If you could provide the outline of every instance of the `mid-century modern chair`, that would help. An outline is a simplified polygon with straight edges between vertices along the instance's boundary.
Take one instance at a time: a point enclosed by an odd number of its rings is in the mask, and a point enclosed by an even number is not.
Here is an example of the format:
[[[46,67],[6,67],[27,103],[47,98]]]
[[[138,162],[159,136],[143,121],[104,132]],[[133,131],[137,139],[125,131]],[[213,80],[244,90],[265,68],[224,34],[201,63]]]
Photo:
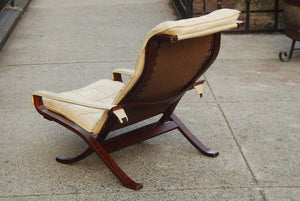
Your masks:
[[[142,188],[142,184],[137,183],[129,178],[109,155],[109,153],[151,138],[172,130],[177,129],[184,135],[193,146],[206,156],[215,157],[219,154],[207,148],[192,134],[173,112],[181,98],[188,90],[195,88],[201,98],[203,81],[198,81],[199,77],[206,71],[216,58],[220,47],[220,32],[237,27],[237,18],[241,12],[231,9],[221,9],[204,16],[184,20],[163,22],[152,29],[145,39],[137,61],[135,71],[120,69],[112,72],[112,80],[107,79],[101,80],[79,89],[62,93],[55,93],[43,91],[34,92],[32,98],[33,103],[38,112],[48,120],[55,121],[69,129],[81,137],[89,146],[83,153],[73,158],[60,156],[55,159],[59,162],[69,164],[81,160],[95,152],[115,175],[126,187],[136,190]],[[159,114],[163,115],[158,121],[115,137],[109,137],[110,132],[139,122]],[[121,74],[130,75],[130,79],[125,85],[122,81]]]

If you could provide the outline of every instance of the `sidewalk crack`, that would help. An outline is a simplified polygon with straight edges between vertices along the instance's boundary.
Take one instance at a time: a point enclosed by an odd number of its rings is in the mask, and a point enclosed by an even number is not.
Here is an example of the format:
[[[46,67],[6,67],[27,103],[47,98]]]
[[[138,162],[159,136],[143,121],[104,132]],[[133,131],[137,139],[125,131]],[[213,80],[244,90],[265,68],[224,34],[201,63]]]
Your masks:
[[[215,95],[206,77],[204,76],[205,81],[206,79],[206,83],[215,100],[218,107],[224,119],[232,137],[236,144],[240,153],[244,160],[248,170],[249,170],[250,174],[251,174],[252,178],[256,185],[258,185],[258,181],[255,176],[255,175],[248,162],[245,155],[242,150],[240,145],[234,133],[226,116],[218,100],[217,100]],[[263,197],[264,199],[264,196]]]

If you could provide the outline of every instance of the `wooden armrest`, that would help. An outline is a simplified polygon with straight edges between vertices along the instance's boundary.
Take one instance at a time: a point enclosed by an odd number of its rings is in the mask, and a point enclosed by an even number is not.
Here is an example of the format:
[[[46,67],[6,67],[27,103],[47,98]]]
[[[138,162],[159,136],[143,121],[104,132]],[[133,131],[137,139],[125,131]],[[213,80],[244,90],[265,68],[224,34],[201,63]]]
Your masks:
[[[187,90],[195,89],[199,98],[202,98],[203,92],[203,84],[205,81],[206,80],[201,80],[196,82]]]
[[[201,80],[196,82],[187,90],[195,89],[194,88],[194,86],[197,85],[202,84],[206,81],[205,80]]]
[[[238,20],[236,21],[237,25],[237,29],[238,28],[244,25],[244,21]]]
[[[112,80],[117,81],[123,82],[122,81],[122,75],[121,77],[122,73],[124,75],[131,76],[129,77],[133,76],[134,72],[134,70],[128,69],[115,69],[117,70],[113,70],[112,75]]]
[[[107,110],[112,110],[113,114],[117,117],[120,122],[120,123],[124,123],[128,122],[128,118],[126,113],[124,109],[122,107],[111,104],[108,104],[97,101],[83,101],[71,99],[72,98],[61,97],[57,94],[52,92],[44,91],[33,92],[33,99],[36,95],[36,97],[43,97],[54,100],[66,103],[82,106],[91,108],[96,109]],[[36,105],[35,101],[34,103],[33,101],[34,105]]]
[[[62,97],[55,93],[46,91],[39,91],[33,93],[33,96],[38,96],[43,97],[54,100],[71,104],[87,107],[96,109],[109,110],[117,105],[108,104],[97,101],[84,101],[76,100],[66,97]]]

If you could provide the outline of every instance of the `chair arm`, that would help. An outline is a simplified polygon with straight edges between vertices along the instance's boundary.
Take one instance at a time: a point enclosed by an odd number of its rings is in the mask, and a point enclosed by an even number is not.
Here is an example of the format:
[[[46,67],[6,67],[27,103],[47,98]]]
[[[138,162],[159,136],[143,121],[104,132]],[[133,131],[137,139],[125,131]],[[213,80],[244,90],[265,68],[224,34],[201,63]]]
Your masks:
[[[202,98],[203,94],[203,85],[205,81],[206,80],[201,80],[199,81],[194,83],[189,89],[189,90],[194,89],[195,89],[197,94],[199,98]]]
[[[244,21],[238,20],[236,21],[237,25],[237,29],[238,28],[244,25]]]
[[[126,123],[128,120],[128,118],[123,108],[121,108],[118,106],[112,104],[108,104],[96,101],[85,101],[75,100],[67,97],[63,97],[56,93],[45,91],[37,91],[39,92],[35,92],[31,95],[36,96],[38,96],[43,97],[54,100],[71,104],[87,107],[95,109],[110,110],[112,109],[112,111],[117,117],[121,124],[122,123]]]
[[[122,81],[121,73],[122,74],[132,77],[130,76],[133,76],[134,72],[134,70],[128,69],[127,69],[115,69],[117,70],[113,70],[112,75],[112,80],[117,81],[123,82]]]
[[[205,80],[202,80],[195,82],[188,90],[194,89],[194,86],[197,85],[204,84]]]
[[[96,109],[109,110],[115,106],[116,105],[109,104],[93,101],[85,101],[75,100],[67,97],[63,97],[60,95],[56,93],[45,91],[37,91],[39,92],[34,92],[33,95],[39,96],[54,100],[71,104],[87,107]]]

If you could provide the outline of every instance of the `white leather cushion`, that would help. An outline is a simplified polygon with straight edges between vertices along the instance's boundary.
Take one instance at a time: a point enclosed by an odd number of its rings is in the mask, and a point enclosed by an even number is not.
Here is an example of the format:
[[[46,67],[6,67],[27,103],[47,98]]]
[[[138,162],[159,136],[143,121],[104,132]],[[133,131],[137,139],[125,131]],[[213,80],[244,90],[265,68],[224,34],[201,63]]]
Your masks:
[[[90,133],[94,133],[94,129],[97,122],[102,116],[104,114],[105,110],[91,108],[58,101],[53,100],[45,98],[43,98],[44,105],[48,109],[62,115],[73,122],[77,124],[84,129]],[[104,80],[100,80],[82,88],[58,94],[73,100],[87,101],[87,102],[91,101],[95,101],[104,103],[108,104],[112,104],[116,96],[124,85],[123,83],[106,79]]]
[[[187,19],[175,21],[166,21],[161,23],[151,30],[151,32],[156,34],[158,33],[162,34],[175,35],[178,37],[178,40],[182,40],[188,38],[198,37],[230,29],[237,27],[236,21],[240,14],[240,11],[233,9],[222,9],[211,12],[210,14],[194,18]]]

